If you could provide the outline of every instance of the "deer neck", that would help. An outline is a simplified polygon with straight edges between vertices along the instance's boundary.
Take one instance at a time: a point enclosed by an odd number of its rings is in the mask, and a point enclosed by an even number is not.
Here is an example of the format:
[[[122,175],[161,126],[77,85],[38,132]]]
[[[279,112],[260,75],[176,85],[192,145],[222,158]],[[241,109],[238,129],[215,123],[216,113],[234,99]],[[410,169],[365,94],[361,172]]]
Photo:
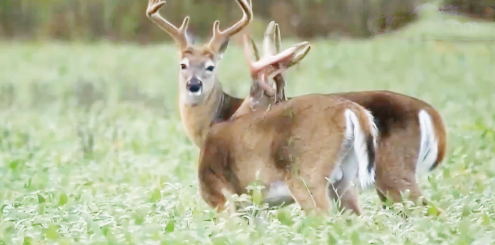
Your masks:
[[[217,80],[215,87],[203,103],[196,105],[189,105],[181,101],[179,102],[181,121],[188,137],[197,147],[201,147],[204,139],[213,124],[228,120],[242,103],[243,99],[236,98],[229,95],[224,92],[220,83]]]
[[[232,119],[237,118],[253,111],[252,98],[248,96],[238,108],[235,112],[231,117]]]

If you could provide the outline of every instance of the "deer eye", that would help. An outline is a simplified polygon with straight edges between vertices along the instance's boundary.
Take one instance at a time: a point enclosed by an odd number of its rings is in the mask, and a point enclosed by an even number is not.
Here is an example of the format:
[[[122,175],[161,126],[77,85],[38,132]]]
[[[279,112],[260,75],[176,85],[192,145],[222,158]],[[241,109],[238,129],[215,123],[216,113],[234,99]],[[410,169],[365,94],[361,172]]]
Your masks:
[[[182,62],[181,67],[182,71],[183,70],[187,68],[186,64],[183,64]]]
[[[214,66],[208,66],[206,69],[207,71],[212,72],[214,70]]]

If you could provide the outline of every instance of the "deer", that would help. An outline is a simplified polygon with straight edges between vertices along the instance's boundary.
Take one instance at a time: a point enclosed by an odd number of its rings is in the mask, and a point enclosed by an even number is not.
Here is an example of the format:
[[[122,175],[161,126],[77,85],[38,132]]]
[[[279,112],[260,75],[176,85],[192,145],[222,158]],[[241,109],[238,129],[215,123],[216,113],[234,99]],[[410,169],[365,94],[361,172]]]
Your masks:
[[[236,118],[257,110],[269,110],[271,106],[286,100],[284,92],[285,80],[282,76],[282,71],[286,70],[293,65],[299,63],[308,53],[311,47],[306,41],[292,46],[295,48],[307,45],[303,50],[295,55],[293,59],[286,62],[281,61],[273,64],[262,72],[253,67],[253,63],[248,60],[248,64],[250,68],[252,82],[249,95],[230,119]],[[343,178],[343,172],[341,168],[337,166],[331,179],[332,182],[329,186],[329,194],[332,201],[338,203],[341,211],[349,210],[354,213],[360,215],[361,210],[357,201],[359,191],[350,178]],[[281,53],[280,50],[280,27],[272,20],[267,27],[264,36],[262,49],[264,57],[260,57],[258,49],[253,39],[250,39],[256,60],[263,60],[267,61],[273,56],[277,54],[281,55],[285,52],[290,52],[288,49]],[[269,192],[263,202],[273,206],[279,206],[293,203],[295,201],[290,198],[290,191],[281,181],[270,183]],[[247,58],[250,54],[246,38],[244,38],[244,53]],[[273,86],[268,85],[267,74],[271,73],[274,81]]]
[[[338,96],[360,104],[372,112],[380,134],[379,147],[376,154],[376,166],[377,176],[375,186],[380,199],[384,202],[390,199],[394,202],[401,202],[401,193],[409,189],[412,201],[417,201],[422,195],[417,184],[417,175],[435,169],[445,156],[446,146],[446,129],[441,115],[431,106],[425,102],[411,97],[387,91],[368,91],[327,94],[331,96]],[[268,85],[264,85],[265,93],[257,99],[257,109],[270,108],[272,100],[274,103],[286,99],[284,91],[285,80],[279,75],[273,77],[275,90]],[[341,211],[346,209],[357,210],[350,196],[356,195],[357,189],[341,183],[337,179],[332,186],[331,194],[333,199],[339,203]],[[279,52],[281,39],[280,28],[273,20],[267,28],[263,42],[263,50],[275,50],[271,52]],[[251,39],[251,44],[256,55],[257,51],[256,44]],[[428,205],[428,200],[422,199],[422,205]],[[437,216],[441,213],[441,209],[437,208]],[[411,138],[412,142],[403,140]],[[419,147],[414,142],[420,142]],[[243,106],[247,107],[245,100]],[[290,199],[285,201],[290,204]]]
[[[374,155],[376,144],[377,130],[371,114],[364,108],[355,103],[342,98],[316,94],[310,94],[272,104],[269,110],[247,110],[226,121],[214,124],[207,134],[200,151],[198,170],[199,189],[201,196],[209,206],[220,212],[226,210],[233,212],[233,206],[227,205],[227,196],[235,194],[241,195],[247,192],[246,187],[254,181],[259,181],[265,188],[262,194],[264,201],[279,202],[270,196],[270,188],[274,185],[284,185],[288,191],[285,197],[278,195],[280,199],[293,199],[308,214],[314,212],[320,215],[328,215],[330,210],[329,186],[337,168],[341,179],[358,182],[362,189],[374,183]],[[270,95],[275,95],[276,90],[266,84],[267,77],[281,73],[292,61],[306,52],[308,43],[301,43],[274,55],[265,55],[255,62],[250,61],[248,40],[246,35],[244,46],[252,80],[251,90],[255,95],[265,91]],[[258,97],[244,100],[240,108],[258,101]],[[357,195],[353,203],[359,208]],[[362,212],[357,208],[356,213]]]
[[[179,108],[181,120],[187,136],[198,146],[202,144],[204,138],[213,123],[227,120],[236,110],[242,102],[242,100],[234,98],[224,92],[217,76],[218,63],[222,58],[224,52],[227,49],[230,37],[244,29],[252,20],[253,16],[252,9],[252,5],[250,0],[236,0],[243,13],[242,18],[234,24],[222,31],[219,28],[220,23],[217,19],[213,24],[213,34],[209,42],[201,46],[194,44],[188,39],[187,30],[190,17],[186,16],[183,21],[181,26],[177,27],[162,17],[158,10],[165,5],[165,1],[157,0],[149,0],[146,12],[147,17],[160,27],[164,31],[171,36],[177,46],[180,59],[179,86]]]
[[[371,112],[376,121],[379,133],[379,145],[376,158],[376,177],[375,188],[379,198],[383,201],[390,200],[394,202],[403,202],[401,192],[409,190],[410,194],[409,199],[415,203],[423,195],[417,183],[417,176],[421,170],[432,171],[438,167],[445,158],[447,145],[447,138],[445,126],[439,112],[429,104],[423,101],[406,95],[384,90],[326,94],[329,96],[337,96],[357,103]],[[223,90],[217,74],[217,66],[228,46],[229,38],[239,32],[249,24],[253,18],[251,1],[236,0],[243,13],[243,17],[237,22],[223,31],[219,31],[219,21],[215,21],[213,25],[213,35],[209,43],[203,46],[193,45],[187,38],[186,32],[189,21],[189,16],[185,17],[179,29],[161,16],[158,10],[164,6],[165,2],[158,0],[149,0],[146,15],[152,21],[171,36],[178,48],[180,60],[179,83],[179,108],[181,121],[187,137],[198,149],[203,146],[206,135],[215,124],[229,120],[243,103],[244,99],[231,96]],[[428,205],[428,201],[423,198],[422,205]],[[294,99],[288,96],[287,100]],[[276,75],[283,78],[281,74]]]

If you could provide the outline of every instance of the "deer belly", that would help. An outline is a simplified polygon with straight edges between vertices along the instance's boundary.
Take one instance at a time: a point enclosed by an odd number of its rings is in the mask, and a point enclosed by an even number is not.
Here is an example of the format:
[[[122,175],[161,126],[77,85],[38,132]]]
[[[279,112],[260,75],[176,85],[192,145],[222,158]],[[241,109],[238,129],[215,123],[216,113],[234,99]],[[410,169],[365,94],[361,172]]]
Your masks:
[[[269,186],[265,190],[263,201],[264,203],[268,203],[271,206],[276,206],[280,205],[284,203],[286,204],[290,204],[294,202],[293,198],[287,185],[282,181],[274,181],[276,182],[271,182]]]

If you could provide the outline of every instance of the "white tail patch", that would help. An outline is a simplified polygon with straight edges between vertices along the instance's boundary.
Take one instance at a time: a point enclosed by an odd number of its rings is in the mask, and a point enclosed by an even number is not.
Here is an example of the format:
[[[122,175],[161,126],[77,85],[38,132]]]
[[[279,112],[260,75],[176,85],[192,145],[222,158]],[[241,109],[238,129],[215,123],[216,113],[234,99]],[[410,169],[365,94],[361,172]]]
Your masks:
[[[345,112],[346,126],[345,137],[347,142],[352,143],[350,151],[344,157],[341,163],[341,170],[345,179],[348,175],[352,181],[356,175],[362,188],[366,188],[368,186],[373,184],[375,180],[375,173],[374,168],[368,169],[370,164],[368,151],[373,149],[368,149],[367,139],[356,115],[352,110],[347,109]],[[373,122],[373,117],[369,113],[370,122],[372,127],[373,143],[375,145],[377,131],[375,124]]]
[[[433,166],[438,156],[438,142],[435,136],[435,132],[433,123],[431,118],[429,114],[425,110],[421,110],[418,115],[419,119],[420,131],[420,149],[418,155],[417,164],[417,168],[416,173],[425,172],[429,172]]]

